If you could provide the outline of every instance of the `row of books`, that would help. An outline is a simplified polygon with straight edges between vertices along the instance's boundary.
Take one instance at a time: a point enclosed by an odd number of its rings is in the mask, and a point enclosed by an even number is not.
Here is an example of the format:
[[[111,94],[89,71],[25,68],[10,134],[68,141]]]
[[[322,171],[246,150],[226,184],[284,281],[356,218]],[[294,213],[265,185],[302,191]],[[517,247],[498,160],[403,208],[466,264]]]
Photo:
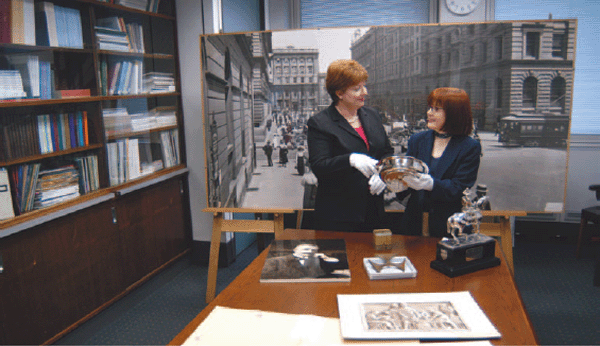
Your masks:
[[[36,41],[37,45],[57,47],[80,48],[84,48],[81,14],[79,9],[60,6],[48,1],[36,3],[35,12],[35,23]]]
[[[112,17],[99,18],[95,27],[95,31],[99,49],[104,50],[112,50],[119,51],[143,53],[145,52],[143,35],[143,26],[136,22],[126,23],[122,17],[112,16]]]
[[[103,109],[103,117],[105,129],[106,136],[113,136],[127,134],[131,132],[141,132],[171,126],[177,126],[176,112],[174,107],[157,107],[147,112],[129,114],[126,108],[109,108]]]
[[[6,43],[30,45],[36,45],[35,18],[35,11],[34,0],[2,0],[0,3],[0,43]]]
[[[2,126],[1,141],[3,150],[0,150],[0,161],[9,161],[20,158],[55,152],[89,145],[87,111],[77,111],[68,113],[35,115],[27,114],[13,114],[0,117],[0,122]]]
[[[143,61],[140,59],[123,59],[113,62],[109,63],[106,58],[101,60],[100,76],[101,88],[103,96],[116,95],[131,95],[144,93],[143,72]]]
[[[99,190],[98,161],[96,155],[76,157],[73,162],[66,163],[57,168],[41,169],[41,163],[33,163],[16,166],[8,171],[4,168],[0,169],[0,182],[10,186],[11,196],[2,195],[0,202],[1,215],[0,219],[20,215],[29,211],[45,208],[77,197],[95,190]],[[8,206],[8,202],[13,204]]]
[[[144,175],[150,174],[166,167],[171,167],[180,164],[179,140],[177,129],[150,133],[140,136],[116,140],[107,144],[107,151],[109,174],[109,182],[111,186],[119,185],[130,180],[138,178]]]

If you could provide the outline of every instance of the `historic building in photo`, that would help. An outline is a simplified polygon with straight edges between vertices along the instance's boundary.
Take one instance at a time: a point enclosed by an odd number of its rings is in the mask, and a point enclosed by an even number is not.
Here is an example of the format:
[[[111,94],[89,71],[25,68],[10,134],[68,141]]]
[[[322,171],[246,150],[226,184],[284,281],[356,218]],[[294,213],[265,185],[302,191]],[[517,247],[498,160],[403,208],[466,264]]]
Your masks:
[[[286,116],[286,115],[298,118],[307,118],[315,112],[319,103],[319,51],[315,48],[296,48],[292,46],[284,48],[273,48],[270,67],[272,87],[271,92],[272,103],[276,112],[281,115]]]
[[[501,118],[511,114],[539,116],[570,115],[571,105],[566,100],[572,100],[573,87],[576,20],[542,20],[535,21],[500,22],[476,24],[384,27],[373,27],[354,42],[351,48],[353,58],[365,66],[370,74],[368,85],[370,97],[369,104],[378,108],[393,118],[405,119],[412,124],[425,117],[427,96],[434,88],[447,86],[462,88],[470,95],[475,120],[479,129],[494,130]]]

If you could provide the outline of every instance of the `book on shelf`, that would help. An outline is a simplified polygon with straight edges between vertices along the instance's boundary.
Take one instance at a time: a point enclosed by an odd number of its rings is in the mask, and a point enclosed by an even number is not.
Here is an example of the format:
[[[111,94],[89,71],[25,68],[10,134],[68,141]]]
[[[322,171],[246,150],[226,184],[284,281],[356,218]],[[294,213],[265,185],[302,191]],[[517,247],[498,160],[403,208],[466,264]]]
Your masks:
[[[347,259],[345,239],[298,239],[294,240],[273,240],[261,273],[260,282],[350,282],[351,275]]]
[[[35,33],[37,45],[54,47],[83,48],[83,32],[81,14],[78,9],[60,6],[48,1],[44,1],[36,4],[35,13]]]
[[[23,98],[28,96],[24,89],[21,74],[19,70],[0,70],[0,99],[8,99]]]
[[[20,215],[26,212],[33,210],[34,202],[39,170],[40,170],[41,163],[39,163],[20,165],[14,168],[11,173],[13,185],[13,195],[15,199],[14,203],[16,211],[16,215]]]
[[[33,209],[40,209],[75,198],[80,196],[79,185],[79,173],[74,164],[70,164],[58,168],[43,170],[38,173]]]
[[[144,74],[144,90],[149,93],[175,92],[175,81],[173,73],[159,72],[150,72]]]
[[[148,0],[115,0],[115,3],[123,6],[140,10],[145,11],[147,11],[148,7]]]
[[[34,0],[3,0],[0,8],[2,11],[1,17],[8,16],[8,23],[6,23],[6,18],[0,25],[7,25],[6,29],[3,28],[2,31],[6,30],[9,39],[2,39],[1,43],[8,43],[30,45],[36,45],[35,32],[35,17]]]
[[[44,1],[42,2],[36,3],[35,19],[36,18],[35,24],[36,28],[36,44],[42,46],[47,46],[58,47],[58,38],[55,15],[54,5],[52,2]]]
[[[11,1],[0,1],[0,43],[8,43],[6,44],[12,43],[12,39],[11,34],[12,30],[11,11]]]
[[[2,125],[3,133],[2,132],[3,143],[1,152],[3,160],[9,161],[23,157],[37,155],[41,153],[41,144],[38,140],[38,125],[35,116],[30,114],[13,114],[3,116],[0,120],[0,125]]]
[[[98,162],[97,155],[88,155],[90,156],[79,157],[75,158],[75,162],[78,167],[79,173],[80,193],[85,194],[99,189]]]
[[[178,165],[180,162],[180,156],[178,143],[179,143],[178,133],[177,129],[161,131],[157,134],[158,133],[152,133],[153,137],[159,136],[159,138],[154,141],[160,143],[162,158],[165,167],[172,167]]]
[[[80,97],[90,97],[91,95],[91,90],[89,89],[68,89],[66,90],[59,90],[57,91],[61,98]]]
[[[139,177],[141,176],[139,142],[137,138],[126,138],[107,143],[107,152],[109,171],[109,180],[111,187]]]
[[[87,127],[87,111],[75,111],[70,113],[50,114],[37,115],[37,126],[35,126],[37,133],[39,153],[44,154],[74,148],[87,146],[89,141],[87,133],[83,127]]]
[[[40,98],[40,71],[39,56],[35,54],[11,54],[6,56],[6,58],[12,68],[20,72],[23,88],[26,93],[26,97],[35,98]]]
[[[15,216],[13,206],[9,177],[6,168],[0,168],[0,220],[11,218]]]

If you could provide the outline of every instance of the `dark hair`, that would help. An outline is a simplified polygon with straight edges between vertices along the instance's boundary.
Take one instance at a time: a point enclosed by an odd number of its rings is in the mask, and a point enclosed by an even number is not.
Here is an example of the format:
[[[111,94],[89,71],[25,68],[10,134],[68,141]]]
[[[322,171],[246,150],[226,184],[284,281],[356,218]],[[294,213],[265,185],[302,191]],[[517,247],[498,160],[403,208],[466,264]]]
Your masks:
[[[456,88],[444,87],[446,88],[437,88],[430,93],[427,99],[428,106],[440,107],[444,110],[446,117],[442,130],[451,135],[468,135],[472,132],[473,126],[473,120],[469,96],[464,90]]]
[[[342,59],[332,62],[328,67],[326,79],[326,88],[334,103],[338,102],[339,98],[335,92],[339,91],[345,92],[348,88],[368,79],[368,74],[365,68],[356,61],[349,59]]]

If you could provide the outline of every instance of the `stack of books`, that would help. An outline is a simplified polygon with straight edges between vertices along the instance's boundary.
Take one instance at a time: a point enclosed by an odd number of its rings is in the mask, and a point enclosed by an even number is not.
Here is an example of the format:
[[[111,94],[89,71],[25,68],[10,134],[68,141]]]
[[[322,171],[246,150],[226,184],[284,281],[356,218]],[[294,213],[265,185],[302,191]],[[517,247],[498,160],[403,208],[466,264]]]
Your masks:
[[[8,99],[23,98],[27,96],[23,86],[22,76],[19,70],[0,70],[0,99]]]
[[[112,17],[99,18],[95,27],[96,36],[99,43],[99,49],[143,53],[145,53],[143,33],[143,27],[137,22],[125,23],[123,17],[112,16]]]
[[[103,118],[105,129],[105,135],[110,136],[119,135],[131,132],[132,131],[131,118],[126,108],[106,108],[102,110],[103,114]]]
[[[174,77],[172,73],[160,72],[151,72],[144,74],[144,87],[147,93],[156,93],[175,92],[175,81]]]
[[[79,185],[79,172],[73,164],[58,168],[40,171],[38,176],[35,194],[35,199],[33,209],[40,209],[75,198],[80,196]]]
[[[12,69],[20,71],[22,83],[22,88],[26,93],[26,97],[31,98],[40,98],[40,69],[39,56],[34,54],[13,54],[5,56],[10,63]]]

